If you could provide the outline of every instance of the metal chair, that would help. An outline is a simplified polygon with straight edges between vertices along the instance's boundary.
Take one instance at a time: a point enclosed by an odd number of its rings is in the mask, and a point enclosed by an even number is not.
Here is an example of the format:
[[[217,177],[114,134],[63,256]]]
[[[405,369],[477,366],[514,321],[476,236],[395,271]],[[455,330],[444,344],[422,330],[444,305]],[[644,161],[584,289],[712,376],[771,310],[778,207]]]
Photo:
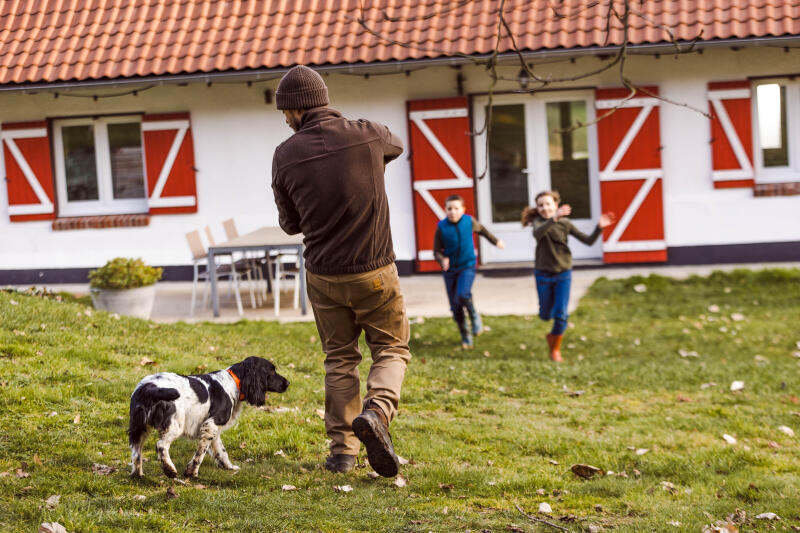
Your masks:
[[[261,295],[256,293],[255,292],[253,286],[253,272],[255,271],[256,278],[258,278],[257,270],[246,256],[236,260],[233,258],[233,254],[221,254],[224,256],[228,256],[232,265],[237,272],[241,272],[245,274],[248,280],[251,298],[251,304],[253,309],[256,309],[257,305],[261,305]],[[210,246],[215,246],[216,243],[210,226],[206,225],[204,229],[206,236]]]
[[[257,281],[265,281],[265,289],[263,293],[264,301],[271,290],[271,281],[272,263],[270,253],[263,255],[255,255],[248,258]],[[233,218],[223,220],[223,227],[227,239],[231,240],[240,236]],[[267,276],[265,277],[263,273],[263,268],[266,264]]]
[[[192,294],[190,308],[190,315],[194,315],[197,291],[197,286],[200,281],[205,281],[203,300],[206,306],[208,302],[208,285],[210,281],[210,271],[208,263],[208,255],[205,247],[202,241],[198,230],[194,230],[185,234],[192,254],[193,260],[193,275]],[[239,282],[246,273],[237,270],[234,264],[230,263],[228,264],[217,264],[215,270],[217,282],[223,279],[228,279],[235,296],[238,311],[241,316],[243,311],[239,286]],[[201,265],[205,267],[204,270],[200,270]],[[251,300],[254,303],[252,292],[251,293]]]
[[[296,309],[299,307],[300,279],[299,266],[299,256],[295,253],[279,253],[274,259],[274,266],[273,294],[275,317],[279,316],[280,302],[280,281],[283,279],[293,279],[294,283],[293,308]]]

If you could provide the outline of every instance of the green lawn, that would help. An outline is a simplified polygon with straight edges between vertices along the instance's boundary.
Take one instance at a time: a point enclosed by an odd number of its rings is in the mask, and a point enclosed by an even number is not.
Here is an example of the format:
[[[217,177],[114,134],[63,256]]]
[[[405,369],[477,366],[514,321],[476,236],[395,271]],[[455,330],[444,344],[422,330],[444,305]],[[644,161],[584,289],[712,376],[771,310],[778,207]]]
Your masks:
[[[322,354],[314,325],[243,322],[235,324],[162,325],[93,311],[82,301],[0,291],[0,531],[33,531],[43,522],[58,522],[71,531],[558,531],[538,518],[570,531],[587,531],[591,526],[618,531],[694,531],[729,516],[745,531],[796,531],[800,525],[800,387],[800,270],[771,270],[759,272],[742,271],[680,281],[659,277],[596,281],[573,316],[564,343],[565,365],[547,361],[544,324],[535,317],[486,317],[490,330],[471,351],[460,350],[455,324],[445,319],[414,320],[411,359],[399,414],[392,427],[396,450],[411,463],[401,467],[407,486],[368,476],[368,466],[346,475],[332,475],[319,467],[327,452],[323,423],[317,413],[323,406]],[[129,395],[142,376],[157,371],[188,373],[220,369],[249,355],[267,356],[292,383],[287,393],[268,397],[269,411],[247,408],[238,425],[222,436],[239,473],[220,470],[207,457],[196,480],[184,485],[164,478],[157,462],[153,437],[146,444],[145,478],[131,481],[126,433]],[[195,443],[178,440],[171,451],[180,472],[189,459]],[[569,471],[578,462],[602,468],[608,473],[585,481]],[[111,474],[93,473],[94,463],[117,468]],[[781,521],[755,519],[765,511],[778,514]],[[552,506],[551,515],[536,513],[542,501]],[[731,392],[732,381],[744,381],[743,391]],[[341,484],[353,487],[349,493],[334,490]],[[796,437],[780,431],[781,425],[793,429]],[[724,433],[737,439],[733,445],[723,440]],[[142,367],[143,357],[158,363]]]

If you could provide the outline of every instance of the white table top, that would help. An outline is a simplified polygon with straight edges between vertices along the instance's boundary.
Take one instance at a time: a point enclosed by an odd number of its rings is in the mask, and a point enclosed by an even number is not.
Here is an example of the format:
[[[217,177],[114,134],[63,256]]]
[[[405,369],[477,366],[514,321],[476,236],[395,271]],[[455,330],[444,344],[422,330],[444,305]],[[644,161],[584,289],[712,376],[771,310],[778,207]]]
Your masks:
[[[242,235],[230,240],[215,245],[208,248],[217,249],[243,247],[274,246],[294,246],[303,244],[303,234],[290,235],[286,234],[280,227],[263,227],[249,233]]]

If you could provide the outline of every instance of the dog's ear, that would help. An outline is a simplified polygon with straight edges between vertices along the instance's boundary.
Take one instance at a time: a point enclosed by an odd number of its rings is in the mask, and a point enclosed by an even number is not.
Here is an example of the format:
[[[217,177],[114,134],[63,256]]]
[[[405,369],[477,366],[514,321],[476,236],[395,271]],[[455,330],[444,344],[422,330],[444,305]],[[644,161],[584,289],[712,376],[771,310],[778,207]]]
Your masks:
[[[244,396],[247,403],[256,406],[262,406],[265,402],[265,397],[268,390],[268,379],[270,374],[274,372],[274,366],[265,359],[257,357],[248,357],[247,359],[232,366],[232,370],[240,377],[240,391]]]

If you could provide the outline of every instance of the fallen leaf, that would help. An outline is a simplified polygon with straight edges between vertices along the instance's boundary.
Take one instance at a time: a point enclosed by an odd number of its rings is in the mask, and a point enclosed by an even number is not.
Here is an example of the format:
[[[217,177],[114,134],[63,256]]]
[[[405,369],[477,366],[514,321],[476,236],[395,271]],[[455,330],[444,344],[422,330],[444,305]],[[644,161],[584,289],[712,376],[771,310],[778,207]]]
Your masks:
[[[201,372],[207,369],[209,367],[205,364],[201,364],[197,366],[196,365],[196,370],[201,371]]]
[[[636,449],[635,453],[640,456],[645,454],[649,452],[651,450],[643,448],[638,448],[640,449]]]
[[[133,496],[133,499],[137,501],[144,501],[146,498],[146,496],[139,494]]]
[[[676,398],[678,402],[679,402],[685,403],[693,401],[688,397],[684,395],[678,394]]]
[[[541,502],[538,507],[538,511],[539,513],[548,514],[552,513],[552,509],[550,505],[546,502]]]
[[[76,414],[76,415],[73,420],[73,424],[79,424],[80,422],[80,414]]]
[[[745,316],[743,314],[739,313],[732,313],[731,315],[731,319],[734,321],[743,321],[745,320]]]
[[[486,357],[490,357],[491,355],[489,351],[484,351],[483,354]]]
[[[439,488],[445,490],[450,490],[454,488],[454,485],[451,483],[439,483]]]
[[[315,412],[318,417],[324,420],[325,416],[325,412],[324,409],[317,408],[316,410],[315,408]]]
[[[287,485],[282,485],[282,490],[285,491],[292,491],[297,490],[297,487],[293,485],[285,484]]]
[[[755,516],[756,519],[765,520],[782,520],[779,516],[774,513],[770,512],[766,512]]]
[[[93,463],[91,469],[94,474],[103,475],[109,475],[115,472],[117,468],[97,463]]]
[[[341,486],[334,486],[334,490],[337,492],[350,492],[354,489],[349,485],[343,485]]]
[[[174,499],[178,497],[178,495],[174,488],[174,487],[171,486],[167,488],[166,493],[166,498],[167,500]]]
[[[30,473],[26,472],[21,468],[17,468],[15,472],[17,478],[30,478]]]
[[[638,293],[643,293],[647,291],[647,289],[646,285],[642,284],[636,284],[633,288],[634,291]]]
[[[732,436],[727,434],[723,434],[722,437],[727,443],[732,444],[736,444],[737,442],[737,440]]]
[[[139,361],[140,366],[155,365],[156,365],[156,362],[146,357],[144,357]]]
[[[507,525],[505,530],[510,531],[516,533],[525,533],[525,530],[517,526],[512,524],[513,525]]]
[[[663,481],[659,484],[663,490],[672,494],[677,494],[678,490],[676,486],[672,483],[667,481]]]
[[[580,464],[576,464],[571,466],[571,471],[576,475],[580,477],[585,479],[589,479],[596,475],[602,476],[606,473],[601,469],[591,465]]]
[[[668,521],[667,524],[676,527],[681,527],[681,523],[677,521]]]
[[[198,490],[202,490],[207,488],[208,487],[202,484],[196,484],[192,486]]]
[[[710,525],[706,525],[702,527],[701,533],[738,533],[738,527],[734,524],[726,521],[718,520],[714,524]]]
[[[407,479],[403,476],[401,475],[397,475],[393,482],[393,485],[399,487],[405,487],[408,483]]]
[[[46,522],[39,525],[38,533],[68,533],[64,526],[57,522]]]
[[[276,451],[273,455],[280,456],[284,456],[285,458],[285,454],[282,449],[280,449]]]
[[[52,510],[53,509],[59,504],[61,495],[50,495],[45,502],[47,508]]]
[[[678,351],[679,355],[683,358],[692,357],[698,357],[698,353],[695,351],[688,351],[683,349],[679,349]]]
[[[43,464],[41,460],[38,455],[39,454],[34,454],[33,460],[35,464],[41,465]]]
[[[559,465],[559,462],[551,459],[549,461],[550,464],[555,465]]]
[[[780,446],[777,442],[773,441],[769,441],[768,444],[769,447],[775,449],[781,448],[780,447]]]
[[[370,472],[367,472],[367,476],[372,479],[376,479],[380,477],[380,475],[376,472],[372,471],[368,471]]]
[[[794,436],[794,431],[790,428],[787,426],[780,426],[779,425],[778,430],[785,434],[789,436]]]
[[[712,304],[708,306],[707,309],[709,312],[716,313],[720,311],[720,307],[719,306],[715,304]]]
[[[570,397],[578,397],[586,393],[582,390],[577,390],[573,391],[565,390],[566,391],[562,391]]]
[[[743,389],[744,387],[744,382],[742,381],[733,381],[730,386],[730,390],[733,392],[739,391]]]
[[[703,390],[716,386],[716,383],[712,382],[708,382],[710,383],[705,383],[701,384],[700,388]]]

